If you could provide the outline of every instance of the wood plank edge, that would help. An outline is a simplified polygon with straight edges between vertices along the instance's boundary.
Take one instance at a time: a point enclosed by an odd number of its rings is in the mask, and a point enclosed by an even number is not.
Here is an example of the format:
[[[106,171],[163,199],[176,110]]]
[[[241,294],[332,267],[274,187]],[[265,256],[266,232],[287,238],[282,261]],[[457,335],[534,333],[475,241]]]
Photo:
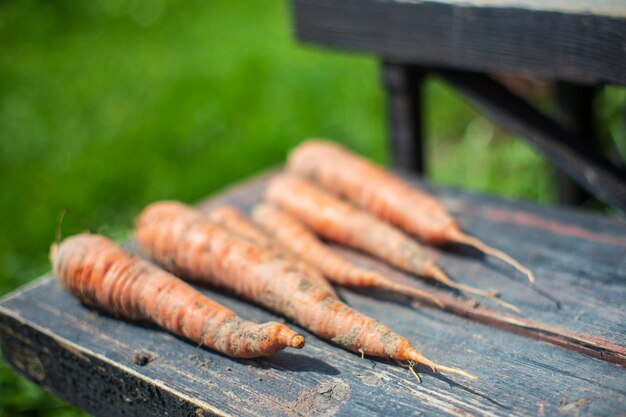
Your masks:
[[[133,380],[135,384],[150,386],[172,399],[185,402],[198,415],[226,417],[231,417],[214,406],[203,401],[192,397],[167,385],[160,380],[152,379],[123,364],[112,360],[102,355],[57,335],[50,331],[24,318],[0,305],[0,341],[2,345],[2,353],[7,363],[16,371],[56,395],[90,411],[96,413],[99,409],[78,401],[69,393],[54,384],[67,379],[67,375],[58,375],[48,378],[40,357],[33,349],[40,348],[43,354],[47,351],[55,351],[52,357],[62,367],[63,363],[70,367],[76,366],[68,363],[78,360],[88,365],[85,370],[84,376],[99,377],[98,366],[111,372],[117,372]],[[31,338],[43,338],[45,343],[41,343],[36,348],[32,343]],[[123,406],[131,408],[125,411],[137,411],[130,402]],[[80,380],[80,376],[74,376]],[[48,280],[37,280],[45,282]]]
[[[537,31],[536,22],[560,16],[559,24],[568,28],[570,33],[585,33],[588,26],[601,25],[607,33],[613,33],[619,38],[625,15],[599,15],[587,13],[583,11],[569,13],[556,10],[535,10],[511,5],[497,7],[461,2],[451,3],[433,0],[419,1],[330,1],[293,0],[292,8],[294,38],[300,43],[317,48],[321,46],[350,53],[364,54],[400,63],[410,63],[430,67],[466,70],[487,73],[503,73],[522,76],[530,74],[548,80],[563,80],[584,85],[607,84],[626,85],[626,76],[616,69],[623,61],[599,64],[590,53],[585,54],[575,53],[563,47],[558,61],[569,62],[569,65],[546,64],[547,57],[526,46],[525,38],[520,35],[511,36],[509,28],[511,24],[491,27],[491,31],[510,35],[495,37],[491,45],[477,44],[480,39],[484,44],[484,37],[470,33],[464,33],[466,38],[450,35],[447,44],[434,49],[422,46],[432,42],[433,36],[425,36],[418,30],[410,30],[435,22],[455,21],[459,25],[471,26],[477,20],[491,20],[492,26],[498,22],[514,17],[514,24],[529,26],[529,30]],[[598,36],[586,35],[576,39],[578,47],[589,50],[598,49]],[[503,44],[509,49],[513,48],[524,49],[524,55],[501,57]],[[458,51],[471,50],[471,68],[467,64],[469,57],[461,63]],[[430,16],[417,22],[413,20],[407,22],[407,16],[415,17],[416,10],[420,10],[420,15]],[[603,55],[621,57],[619,48],[614,48]],[[539,51],[558,49],[555,41],[550,41],[548,45]],[[395,24],[396,28],[391,31],[384,30],[380,24]],[[433,25],[432,32],[448,33],[439,26]],[[399,35],[398,27],[409,28]],[[433,14],[432,9],[436,9],[437,14]]]
[[[50,281],[55,279],[51,271],[38,277],[27,283],[19,287],[14,290],[9,292],[0,298],[0,309],[2,304],[12,299],[17,298],[29,291],[42,285],[46,285]]]

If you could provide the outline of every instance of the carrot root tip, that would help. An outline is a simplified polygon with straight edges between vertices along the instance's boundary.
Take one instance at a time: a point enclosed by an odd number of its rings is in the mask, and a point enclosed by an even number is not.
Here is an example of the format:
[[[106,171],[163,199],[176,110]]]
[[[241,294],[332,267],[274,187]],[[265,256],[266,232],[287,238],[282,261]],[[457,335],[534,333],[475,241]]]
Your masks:
[[[465,234],[459,231],[453,234],[451,237],[455,242],[466,244],[479,250],[486,254],[500,259],[526,275],[531,285],[535,283],[536,280],[533,272],[529,269],[521,264],[521,263],[504,252],[495,248],[489,246],[480,240],[471,236]]]
[[[511,303],[509,303],[499,299],[494,299],[495,302],[500,306],[511,310],[519,314],[521,314],[521,309],[515,305]]]
[[[415,363],[420,363],[431,368],[435,373],[445,373],[456,374],[472,380],[478,380],[479,378],[469,373],[457,368],[449,367],[435,363],[416,351],[414,351],[409,354],[409,361],[413,361],[415,365]]]
[[[437,372],[439,372],[455,374],[459,375],[471,380],[479,380],[480,378],[474,375],[460,369],[441,365],[437,365]]]

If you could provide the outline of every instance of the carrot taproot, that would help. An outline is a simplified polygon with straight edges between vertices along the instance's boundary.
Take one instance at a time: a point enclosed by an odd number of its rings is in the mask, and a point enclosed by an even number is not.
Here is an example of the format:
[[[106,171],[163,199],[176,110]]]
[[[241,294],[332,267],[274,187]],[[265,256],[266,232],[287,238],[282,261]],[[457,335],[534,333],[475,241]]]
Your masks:
[[[518,308],[499,299],[497,292],[490,290],[481,290],[452,280],[435,262],[429,255],[424,247],[399,230],[364,211],[342,200],[303,178],[288,173],[276,176],[271,181],[266,191],[266,198],[291,213],[322,237],[370,254],[404,271],[441,282],[447,286],[469,293],[483,296],[496,302],[502,306],[519,312]]]
[[[233,206],[226,205],[221,206],[209,209],[206,213],[207,217],[213,222],[241,236],[246,238],[259,245],[276,250],[276,242],[271,239],[266,233],[258,228],[248,220],[244,213]]]
[[[366,355],[413,361],[429,366],[435,371],[454,373],[475,379],[475,377],[462,370],[440,365],[428,359],[412,347],[408,341],[381,323],[347,306],[331,293],[313,282],[301,269],[294,268],[292,263],[270,251],[221,227],[190,207],[174,202],[160,202],[148,206],[140,215],[137,221],[136,236],[142,250],[170,270],[189,279],[229,290],[244,298],[280,314],[308,329],[319,336],[353,352],[361,352]]]
[[[115,243],[102,236],[90,234],[80,234],[66,239],[51,249],[51,259],[54,272],[62,285],[84,303],[114,315],[132,320],[150,321],[171,332],[230,356],[242,358],[251,358],[270,355],[286,347],[303,348],[304,338],[282,324],[275,322],[257,324],[240,318],[231,310],[205,296],[186,283],[157,267],[125,251]]]
[[[275,251],[278,256],[285,256],[288,260],[292,261],[295,266],[301,268],[308,274],[310,278],[329,291],[336,295],[335,290],[319,270],[292,253],[284,245],[280,245],[277,241],[272,239],[263,231],[256,226],[239,210],[233,206],[226,205],[210,209],[207,213],[207,217],[212,221],[220,225],[236,234],[264,247],[271,251]]]
[[[286,211],[272,204],[266,203],[257,204],[252,213],[253,220],[269,234],[293,252],[316,267],[330,280],[339,285],[358,288],[378,288],[392,291],[443,307],[438,299],[428,292],[393,282],[375,271],[359,267],[347,259],[339,255],[322,242],[306,225]]]
[[[309,140],[300,145],[291,152],[288,162],[288,169],[321,185],[325,188],[348,199],[384,220],[429,243],[437,245],[448,243],[459,243],[469,245],[506,262],[527,276],[531,283],[535,282],[534,273],[507,254],[486,244],[478,239],[463,232],[459,224],[439,201],[433,196],[412,186],[397,176],[387,171],[368,160],[349,151],[336,143],[322,140]]]

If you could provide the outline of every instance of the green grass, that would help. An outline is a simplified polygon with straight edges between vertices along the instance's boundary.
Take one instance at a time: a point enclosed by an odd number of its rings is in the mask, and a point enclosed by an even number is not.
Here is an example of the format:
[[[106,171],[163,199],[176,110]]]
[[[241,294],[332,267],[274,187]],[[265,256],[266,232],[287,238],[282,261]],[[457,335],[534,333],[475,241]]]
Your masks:
[[[338,53],[299,45],[292,39],[287,2],[262,2],[130,0],[36,1],[1,1],[0,6],[0,186],[2,193],[0,229],[0,296],[48,270],[47,251],[55,236],[56,217],[62,209],[68,209],[63,234],[89,229],[120,237],[132,227],[132,219],[145,204],[158,199],[173,198],[189,202],[283,160],[288,149],[307,136],[331,137],[382,163],[386,163],[385,108],[379,82],[378,63],[372,58]],[[537,153],[484,120],[441,83],[431,82],[427,86],[430,165],[429,174],[435,182],[548,203],[554,201],[554,191],[547,176],[551,169]],[[81,414],[13,373],[0,360],[0,416],[77,415]],[[620,135],[624,125],[610,127]]]

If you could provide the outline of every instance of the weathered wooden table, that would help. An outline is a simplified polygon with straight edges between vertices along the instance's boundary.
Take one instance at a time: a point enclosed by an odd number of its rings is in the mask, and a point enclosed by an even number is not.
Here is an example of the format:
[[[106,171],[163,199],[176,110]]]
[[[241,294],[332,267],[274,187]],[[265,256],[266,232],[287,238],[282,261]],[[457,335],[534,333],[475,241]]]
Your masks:
[[[234,360],[186,342],[151,326],[123,321],[94,312],[63,291],[52,276],[44,277],[0,300],[0,335],[4,357],[15,370],[59,396],[98,416],[149,415],[233,415],[256,416],[280,415],[349,416],[393,415],[472,416],[571,415],[625,415],[626,405],[626,225],[623,221],[568,209],[546,208],[453,190],[435,189],[469,232],[514,255],[537,274],[537,284],[530,288],[525,277],[508,267],[461,246],[432,251],[451,276],[482,288],[501,288],[505,298],[523,308],[522,317],[562,329],[559,335],[548,329],[536,331],[520,325],[487,325],[443,311],[417,307],[406,299],[384,294],[368,294],[339,289],[340,294],[348,303],[401,332],[427,356],[481,376],[478,382],[436,375],[421,367],[423,383],[418,384],[408,371],[391,362],[366,359],[333,346],[304,331],[308,343],[303,351],[285,351],[263,360]],[[246,209],[260,199],[269,173],[228,190],[203,203],[204,207],[230,202]],[[202,289],[246,318],[261,321],[278,319],[273,314],[212,290]],[[350,254],[362,262],[386,272],[392,279],[445,294],[451,293],[392,270],[361,255]]]
[[[423,148],[421,87],[427,75],[439,76],[500,125],[523,138],[546,156],[564,175],[559,176],[559,196],[562,202],[580,203],[586,196],[581,187],[602,200],[626,212],[626,171],[623,163],[616,164],[603,153],[595,126],[594,99],[603,84],[626,85],[626,2],[622,0],[419,0],[293,0],[295,37],[304,42],[376,55],[382,62],[383,85],[387,95],[394,166],[422,172],[426,163]],[[494,74],[526,77],[554,84],[554,110],[551,114],[540,110],[522,91],[512,92]]]

